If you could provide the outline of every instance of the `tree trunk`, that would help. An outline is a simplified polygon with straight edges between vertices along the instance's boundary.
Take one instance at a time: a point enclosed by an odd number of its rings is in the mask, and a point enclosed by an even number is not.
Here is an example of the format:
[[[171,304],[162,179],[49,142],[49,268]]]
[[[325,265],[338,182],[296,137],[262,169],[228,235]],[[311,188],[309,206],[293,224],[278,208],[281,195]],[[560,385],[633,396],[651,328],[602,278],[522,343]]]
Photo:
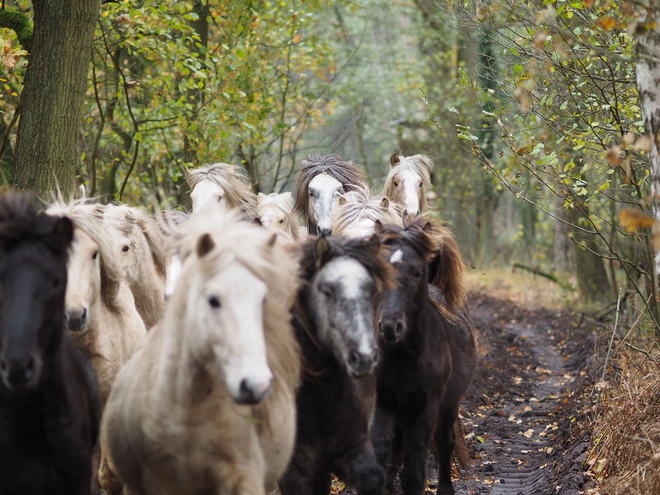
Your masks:
[[[76,171],[78,164],[77,136],[82,119],[82,105],[88,82],[88,75],[94,29],[100,8],[100,0],[33,0],[34,16],[34,29],[30,61],[26,72],[16,144],[16,158],[12,173],[12,183],[15,188],[33,190],[43,193],[59,188],[65,198],[73,191]]]
[[[651,188],[650,192],[652,204],[653,214],[656,220],[654,228],[654,237],[660,236],[660,112],[660,27],[648,28],[649,23],[644,24],[640,23],[644,30],[637,33],[636,57],[637,86],[645,125],[646,132],[651,138],[651,144],[649,152]],[[653,294],[652,299],[657,308],[658,292],[657,282],[660,274],[660,255],[656,242],[655,271],[655,280],[652,286]],[[656,336],[660,337],[660,328],[656,319],[655,331]]]

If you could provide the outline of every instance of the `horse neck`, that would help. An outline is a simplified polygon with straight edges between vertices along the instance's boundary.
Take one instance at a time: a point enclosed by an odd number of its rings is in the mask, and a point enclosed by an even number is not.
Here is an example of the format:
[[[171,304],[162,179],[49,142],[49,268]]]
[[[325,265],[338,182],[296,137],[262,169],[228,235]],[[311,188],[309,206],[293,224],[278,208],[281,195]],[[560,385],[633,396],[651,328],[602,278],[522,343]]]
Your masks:
[[[165,290],[165,282],[157,273],[155,266],[149,260],[140,264],[141,268],[137,277],[130,281],[130,289],[134,299],[136,309],[144,321],[146,328],[151,328],[159,321],[163,314],[165,306],[163,294]]]
[[[409,351],[422,352],[426,346],[429,335],[428,325],[431,320],[433,308],[429,300],[429,294],[428,285],[425,281],[426,279],[422,277],[422,285],[417,292],[417,296],[419,303],[418,307],[410,306],[406,309],[406,321],[410,323],[410,328],[408,328],[404,341],[405,348]]]

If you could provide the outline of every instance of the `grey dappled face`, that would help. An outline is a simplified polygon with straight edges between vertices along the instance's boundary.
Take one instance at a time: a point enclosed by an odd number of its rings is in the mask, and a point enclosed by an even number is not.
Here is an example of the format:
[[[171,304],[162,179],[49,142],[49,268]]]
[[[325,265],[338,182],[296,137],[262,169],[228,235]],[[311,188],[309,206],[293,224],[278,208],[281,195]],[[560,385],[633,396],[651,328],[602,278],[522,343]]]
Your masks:
[[[374,324],[374,293],[376,289],[375,282],[361,263],[349,257],[339,257],[328,262],[314,277],[311,284],[311,303],[313,307],[312,313],[317,327],[321,344],[332,351],[338,361],[344,363],[349,373],[355,376],[363,375],[374,370],[378,356]]]
[[[343,186],[339,181],[327,174],[323,173],[318,175],[311,180],[308,187],[308,191],[310,204],[310,218],[317,226],[317,235],[330,235],[332,232],[332,214],[339,197],[343,191]]]

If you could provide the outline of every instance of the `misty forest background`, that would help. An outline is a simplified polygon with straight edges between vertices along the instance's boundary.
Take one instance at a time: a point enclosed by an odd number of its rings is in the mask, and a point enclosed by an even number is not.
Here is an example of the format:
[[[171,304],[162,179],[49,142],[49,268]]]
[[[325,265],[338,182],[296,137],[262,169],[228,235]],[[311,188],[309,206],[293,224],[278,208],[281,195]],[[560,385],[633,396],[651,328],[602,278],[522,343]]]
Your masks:
[[[51,0],[3,1],[0,15],[0,61],[0,180],[3,185],[47,192],[58,187],[67,195],[84,183],[90,196],[154,208],[189,204],[183,169],[222,161],[243,166],[257,193],[293,190],[302,159],[311,153],[336,153],[364,167],[374,190],[379,192],[393,152],[430,155],[434,161],[432,202],[434,213],[452,225],[469,268],[513,264],[536,271],[602,309],[623,300],[647,314],[652,327],[659,328],[652,239],[646,213],[651,210],[648,151],[635,77],[635,35],[657,25],[643,22],[651,12],[642,2],[578,0],[354,0],[263,1],[259,0],[139,0],[98,3],[88,0],[71,0],[69,8]],[[49,62],[81,59],[80,91],[71,80],[75,71],[48,73]],[[90,36],[87,46],[81,19],[66,20],[68,8],[83,16]],[[46,140],[47,151],[36,149]],[[58,137],[69,129],[71,138]]]

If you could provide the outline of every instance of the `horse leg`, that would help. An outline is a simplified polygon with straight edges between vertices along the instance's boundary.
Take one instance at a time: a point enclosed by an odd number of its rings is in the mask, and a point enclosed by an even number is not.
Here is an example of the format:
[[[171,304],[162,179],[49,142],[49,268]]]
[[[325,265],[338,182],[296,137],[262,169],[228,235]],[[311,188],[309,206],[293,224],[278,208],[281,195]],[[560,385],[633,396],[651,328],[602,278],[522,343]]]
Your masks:
[[[440,411],[434,435],[435,447],[435,451],[438,464],[438,482],[437,495],[454,495],[454,491],[451,479],[451,468],[452,456],[456,442],[455,425],[458,414],[458,406],[449,409]]]
[[[293,458],[292,461],[279,483],[279,487],[281,495],[315,495],[320,483],[318,473],[310,473],[293,465]],[[326,489],[323,495],[328,495],[330,479],[328,474]]]
[[[319,472],[314,478],[312,482],[312,491],[314,495],[328,495],[330,490],[331,480],[331,476],[330,472]]]
[[[386,413],[379,409],[377,409],[374,416],[371,427],[371,438],[376,460],[380,466],[387,470],[388,489],[389,491],[400,462],[393,465],[391,461],[394,436],[395,432],[393,415]],[[394,469],[394,474],[390,479],[390,472]]]
[[[419,417],[412,426],[405,433],[405,448],[404,464],[401,476],[402,489],[405,495],[419,495],[423,494],[426,483],[426,463],[428,446],[433,432],[433,424],[432,419],[428,413]]]
[[[384,469],[377,463],[374,453],[370,445],[366,445],[360,450],[349,454],[338,460],[335,464],[335,470],[339,477],[348,485],[356,488],[359,495],[383,495],[385,489],[386,477]],[[327,495],[327,490],[324,495]]]

